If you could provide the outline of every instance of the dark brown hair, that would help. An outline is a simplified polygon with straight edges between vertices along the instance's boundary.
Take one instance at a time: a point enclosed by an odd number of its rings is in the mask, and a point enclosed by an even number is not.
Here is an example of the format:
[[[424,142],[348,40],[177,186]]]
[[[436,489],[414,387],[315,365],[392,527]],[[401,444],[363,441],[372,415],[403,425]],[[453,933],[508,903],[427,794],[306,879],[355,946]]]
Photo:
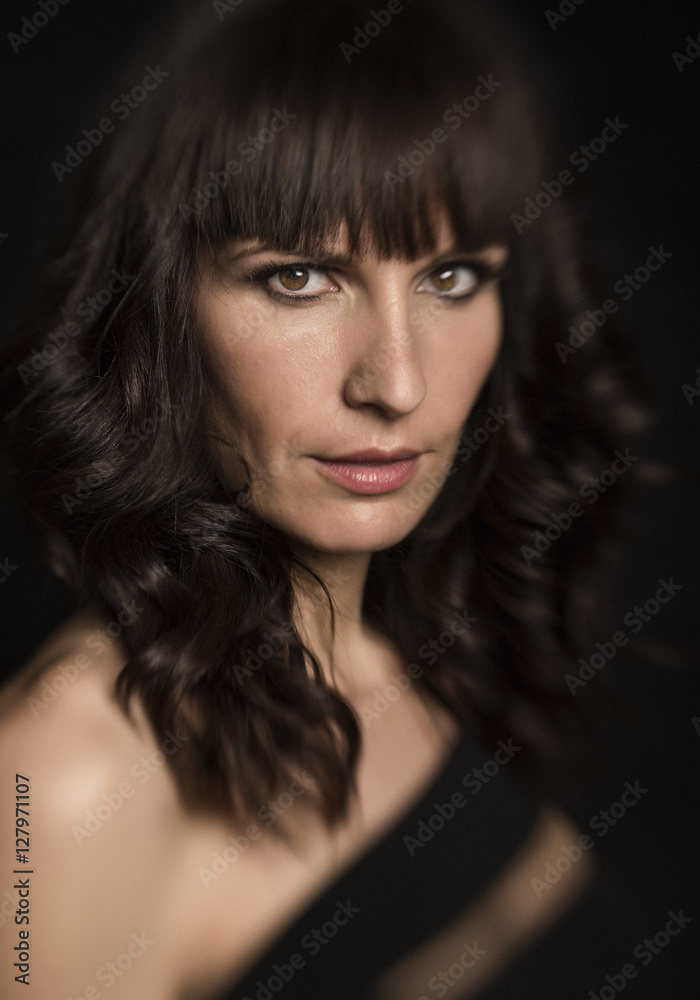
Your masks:
[[[123,635],[130,656],[117,684],[124,705],[138,691],[157,734],[180,725],[192,738],[170,761],[188,803],[240,816],[253,812],[304,767],[317,778],[318,807],[330,825],[346,815],[361,736],[353,708],[325,681],[318,663],[293,630],[294,573],[304,572],[281,533],[255,516],[244,494],[232,495],[212,459],[208,414],[211,391],[192,316],[200,256],[232,239],[254,239],[307,252],[345,223],[352,249],[413,258],[435,246],[435,205],[445,207],[459,245],[477,250],[498,242],[510,247],[509,271],[502,285],[505,336],[498,360],[470,415],[454,469],[418,527],[398,545],[373,555],[365,595],[366,618],[393,641],[404,659],[423,666],[415,689],[435,698],[489,745],[508,735],[524,746],[531,768],[567,755],[575,759],[586,732],[585,695],[573,697],[564,677],[590,648],[595,609],[601,605],[600,567],[621,487],[608,490],[566,529],[566,516],[586,481],[607,469],[640,419],[623,368],[625,355],[611,321],[565,362],[555,348],[597,303],[577,233],[568,188],[523,224],[516,218],[556,172],[533,90],[503,30],[480,4],[443,1],[395,5],[378,19],[355,0],[254,0],[218,16],[211,4],[185,3],[159,66],[162,83],[84,162],[64,241],[47,269],[24,338],[5,356],[3,446],[52,568],[84,604],[98,598],[112,616],[136,606]],[[422,649],[466,609],[475,622],[430,664]],[[491,410],[504,415],[499,431],[483,437],[483,425]]]

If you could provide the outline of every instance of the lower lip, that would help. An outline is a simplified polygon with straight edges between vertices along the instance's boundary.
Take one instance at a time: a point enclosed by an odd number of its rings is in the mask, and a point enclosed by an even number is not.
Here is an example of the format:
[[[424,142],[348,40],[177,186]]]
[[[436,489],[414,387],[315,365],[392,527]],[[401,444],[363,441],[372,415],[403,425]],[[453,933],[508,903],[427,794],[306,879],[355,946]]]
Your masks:
[[[420,456],[410,459],[381,463],[358,463],[330,461],[315,459],[324,475],[355,493],[365,495],[376,495],[395,491],[410,481],[416,471]]]

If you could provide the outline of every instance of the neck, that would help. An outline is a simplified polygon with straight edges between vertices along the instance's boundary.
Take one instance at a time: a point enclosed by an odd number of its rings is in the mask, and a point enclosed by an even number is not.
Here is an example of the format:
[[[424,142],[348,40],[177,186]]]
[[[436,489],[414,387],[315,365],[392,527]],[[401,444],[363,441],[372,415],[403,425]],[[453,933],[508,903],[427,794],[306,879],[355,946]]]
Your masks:
[[[306,573],[296,573],[294,580],[296,603],[295,625],[300,637],[317,658],[328,680],[344,691],[356,690],[372,682],[371,667],[365,654],[373,633],[363,622],[362,611],[364,591],[372,553],[347,554],[308,552],[299,553],[310,568],[323,580],[332,598],[335,615],[333,635],[328,599],[319,584]]]

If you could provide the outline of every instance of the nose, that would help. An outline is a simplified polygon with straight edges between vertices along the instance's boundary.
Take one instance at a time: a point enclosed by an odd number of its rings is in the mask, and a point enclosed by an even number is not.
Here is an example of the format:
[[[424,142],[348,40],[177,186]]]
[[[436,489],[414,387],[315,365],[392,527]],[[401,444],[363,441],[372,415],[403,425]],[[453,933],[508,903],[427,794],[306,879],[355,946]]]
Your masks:
[[[395,293],[369,300],[357,318],[359,331],[344,387],[345,403],[354,408],[373,406],[386,415],[394,418],[406,415],[418,407],[427,394],[427,384],[420,355],[418,339],[419,325],[402,296]]]

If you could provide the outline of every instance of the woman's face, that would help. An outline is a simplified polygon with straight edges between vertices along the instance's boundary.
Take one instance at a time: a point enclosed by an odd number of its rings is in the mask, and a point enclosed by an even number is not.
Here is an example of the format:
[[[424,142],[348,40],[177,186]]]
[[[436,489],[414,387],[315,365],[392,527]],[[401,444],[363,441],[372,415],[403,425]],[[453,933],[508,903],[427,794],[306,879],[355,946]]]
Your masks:
[[[449,227],[443,222],[436,252],[416,261],[381,260],[371,253],[352,259],[338,237],[311,261],[296,251],[253,244],[233,244],[202,262],[197,308],[198,334],[215,383],[212,419],[219,465],[232,490],[241,491],[246,483],[237,451],[246,459],[251,475],[250,509],[304,546],[320,552],[354,553],[378,551],[396,544],[419,523],[446,481],[466,419],[495,360],[501,340],[501,311],[496,276],[508,253],[503,247],[489,247],[474,257],[454,247]]]

